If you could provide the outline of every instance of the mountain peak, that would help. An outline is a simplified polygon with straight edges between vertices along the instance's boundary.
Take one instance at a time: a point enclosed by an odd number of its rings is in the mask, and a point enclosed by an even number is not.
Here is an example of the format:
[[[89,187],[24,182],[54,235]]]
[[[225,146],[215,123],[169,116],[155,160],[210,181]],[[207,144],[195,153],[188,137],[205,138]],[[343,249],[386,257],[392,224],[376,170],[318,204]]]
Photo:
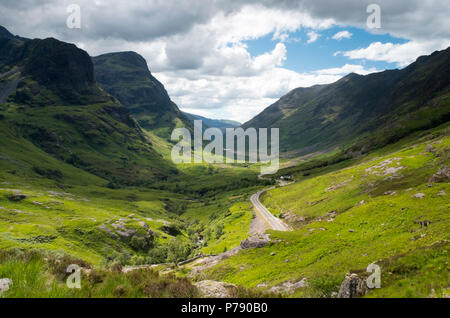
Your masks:
[[[94,60],[98,60],[98,63],[102,63],[102,60],[107,61],[105,60],[113,61],[121,65],[131,67],[139,67],[137,68],[148,70],[147,62],[142,56],[137,53],[133,51],[124,51],[122,52],[116,52],[104,54],[93,58]]]
[[[8,39],[14,38],[14,35],[8,31],[5,27],[1,26],[0,27],[0,38],[10,38]]]
[[[95,78],[105,91],[118,99],[136,118],[142,127],[148,129],[158,131],[159,136],[165,137],[170,137],[170,132],[181,120],[187,127],[191,124],[180,111],[176,105],[171,100],[164,87],[150,72],[144,58],[136,52],[127,51],[100,55],[92,58],[94,64]]]
[[[93,64],[88,54],[84,50],[77,48],[74,44],[66,43],[52,38],[48,38],[43,40],[32,40],[26,43],[24,48],[25,56],[25,67],[24,72],[33,76],[40,84],[56,88],[64,96],[69,96],[81,94],[90,94],[94,83]]]

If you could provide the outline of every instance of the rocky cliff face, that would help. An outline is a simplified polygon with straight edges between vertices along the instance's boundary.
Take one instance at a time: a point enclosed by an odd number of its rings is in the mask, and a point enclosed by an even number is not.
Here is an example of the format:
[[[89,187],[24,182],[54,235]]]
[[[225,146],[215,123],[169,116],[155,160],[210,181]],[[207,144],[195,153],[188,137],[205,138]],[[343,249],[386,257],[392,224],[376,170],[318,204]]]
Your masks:
[[[0,73],[8,72],[7,76],[15,74],[20,79],[17,84],[18,90],[17,94],[10,97],[15,101],[26,104],[52,104],[56,103],[71,104],[85,104],[95,102],[104,102],[112,99],[98,88],[94,80],[93,64],[88,54],[74,45],[51,38],[29,40],[10,35],[5,29],[0,31]]]
[[[94,79],[94,69],[92,61],[88,54],[74,45],[51,38],[42,40],[38,39],[28,40],[13,35],[0,28],[0,91],[1,133],[15,131],[14,137],[26,139],[46,153],[60,160],[85,170],[110,181],[110,186],[150,183],[160,179],[165,179],[176,171],[172,164],[166,161],[153,149],[152,145],[126,107],[102,89]],[[2,134],[0,138],[9,138]]]

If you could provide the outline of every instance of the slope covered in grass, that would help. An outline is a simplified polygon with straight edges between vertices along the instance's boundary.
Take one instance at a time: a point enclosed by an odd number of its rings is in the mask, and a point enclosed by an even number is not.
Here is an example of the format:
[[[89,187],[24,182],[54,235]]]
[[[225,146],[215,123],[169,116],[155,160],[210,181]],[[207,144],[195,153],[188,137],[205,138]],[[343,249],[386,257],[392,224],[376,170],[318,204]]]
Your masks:
[[[262,201],[273,213],[281,215],[296,228],[293,232],[270,232],[273,242],[268,247],[244,251],[204,273],[205,277],[219,279],[252,287],[262,284],[264,289],[279,285],[287,281],[298,281],[306,277],[309,287],[299,288],[293,296],[328,296],[337,291],[347,272],[364,273],[367,266],[374,262],[381,266],[382,288],[368,292],[368,296],[409,297],[438,296],[448,295],[449,279],[449,216],[450,204],[448,198],[450,189],[448,177],[429,179],[439,170],[449,166],[450,139],[447,126],[423,136],[412,144],[404,144],[397,150],[387,149],[345,167],[328,167],[311,171],[311,175],[304,177],[304,172],[295,175],[296,183],[267,192]]]
[[[157,298],[163,297],[168,298],[174,297],[181,298],[199,297],[199,293],[196,287],[186,278],[178,278],[172,275],[162,275],[150,268],[137,270],[126,273],[121,273],[121,267],[97,269],[90,268],[86,263],[78,259],[52,253],[26,252],[0,252],[0,277],[8,277],[12,282],[9,290],[1,294],[0,298],[124,298],[146,297]],[[65,269],[71,264],[76,264],[83,268],[80,278],[81,289],[71,289],[66,286],[66,280],[68,276]]]

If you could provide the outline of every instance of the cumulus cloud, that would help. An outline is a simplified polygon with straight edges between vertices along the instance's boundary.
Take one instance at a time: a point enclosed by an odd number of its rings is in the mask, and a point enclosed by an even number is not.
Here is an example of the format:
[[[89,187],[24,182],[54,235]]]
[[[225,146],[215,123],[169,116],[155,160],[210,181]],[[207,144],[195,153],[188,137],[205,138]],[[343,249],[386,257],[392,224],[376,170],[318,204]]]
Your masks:
[[[292,89],[299,87],[307,87],[319,84],[326,84],[331,83],[352,72],[364,75],[378,71],[374,68],[366,69],[362,65],[347,64],[339,68],[332,68],[303,73],[299,73],[280,67],[267,68],[263,71],[252,76],[208,75],[189,80],[189,75],[179,76],[179,72],[169,72],[159,73],[155,75],[164,82],[174,101],[183,106],[184,110],[206,116],[217,118],[232,118],[241,122],[245,122]],[[196,94],[187,94],[194,91]]]
[[[341,31],[333,35],[332,39],[336,40],[349,39],[352,37],[352,33],[349,33],[351,32],[344,30],[346,31]]]
[[[317,41],[317,39],[318,39],[320,35],[316,32],[315,31],[311,31],[307,33],[308,38],[307,42],[308,44]]]
[[[371,43],[368,47],[342,52],[337,52],[334,54],[341,54],[352,59],[365,59],[375,61],[385,61],[395,63],[400,67],[406,66],[414,61],[419,56],[428,54],[433,51],[447,48],[450,44],[450,40],[438,41],[417,42],[412,41],[402,44],[385,43],[377,42]]]

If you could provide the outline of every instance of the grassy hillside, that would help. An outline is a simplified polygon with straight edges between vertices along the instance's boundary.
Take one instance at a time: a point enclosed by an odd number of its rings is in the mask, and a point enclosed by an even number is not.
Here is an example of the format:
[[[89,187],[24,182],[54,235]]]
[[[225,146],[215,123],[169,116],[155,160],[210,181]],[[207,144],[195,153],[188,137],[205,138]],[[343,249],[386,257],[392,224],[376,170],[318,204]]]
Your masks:
[[[126,273],[120,272],[121,266],[99,270],[90,267],[82,260],[65,256],[61,257],[52,253],[23,252],[11,251],[0,251],[0,277],[10,277],[14,285],[6,292],[1,294],[0,298],[112,298],[125,298],[148,297],[154,298],[187,297],[198,297],[199,293],[196,287],[185,278],[177,278],[172,275],[162,275],[151,269],[142,269]],[[66,285],[66,268],[71,264],[77,264],[84,267],[81,277],[81,289],[69,289]]]
[[[287,281],[295,282],[305,278],[309,283],[308,287],[298,289],[292,296],[328,296],[337,291],[347,272],[364,273],[367,266],[373,261],[382,267],[382,288],[371,291],[367,296],[412,297],[445,296],[449,294],[449,219],[448,212],[450,208],[448,197],[450,190],[448,175],[450,144],[448,125],[413,140],[407,140],[374,153],[360,160],[334,166],[310,170],[310,175],[305,177],[303,171],[295,174],[296,183],[266,192],[262,201],[273,213],[283,217],[295,227],[294,232],[270,232],[274,242],[267,247],[244,251],[209,270],[203,276],[252,287],[265,283],[263,289],[278,286]],[[440,169],[447,172],[447,176],[431,178]]]

